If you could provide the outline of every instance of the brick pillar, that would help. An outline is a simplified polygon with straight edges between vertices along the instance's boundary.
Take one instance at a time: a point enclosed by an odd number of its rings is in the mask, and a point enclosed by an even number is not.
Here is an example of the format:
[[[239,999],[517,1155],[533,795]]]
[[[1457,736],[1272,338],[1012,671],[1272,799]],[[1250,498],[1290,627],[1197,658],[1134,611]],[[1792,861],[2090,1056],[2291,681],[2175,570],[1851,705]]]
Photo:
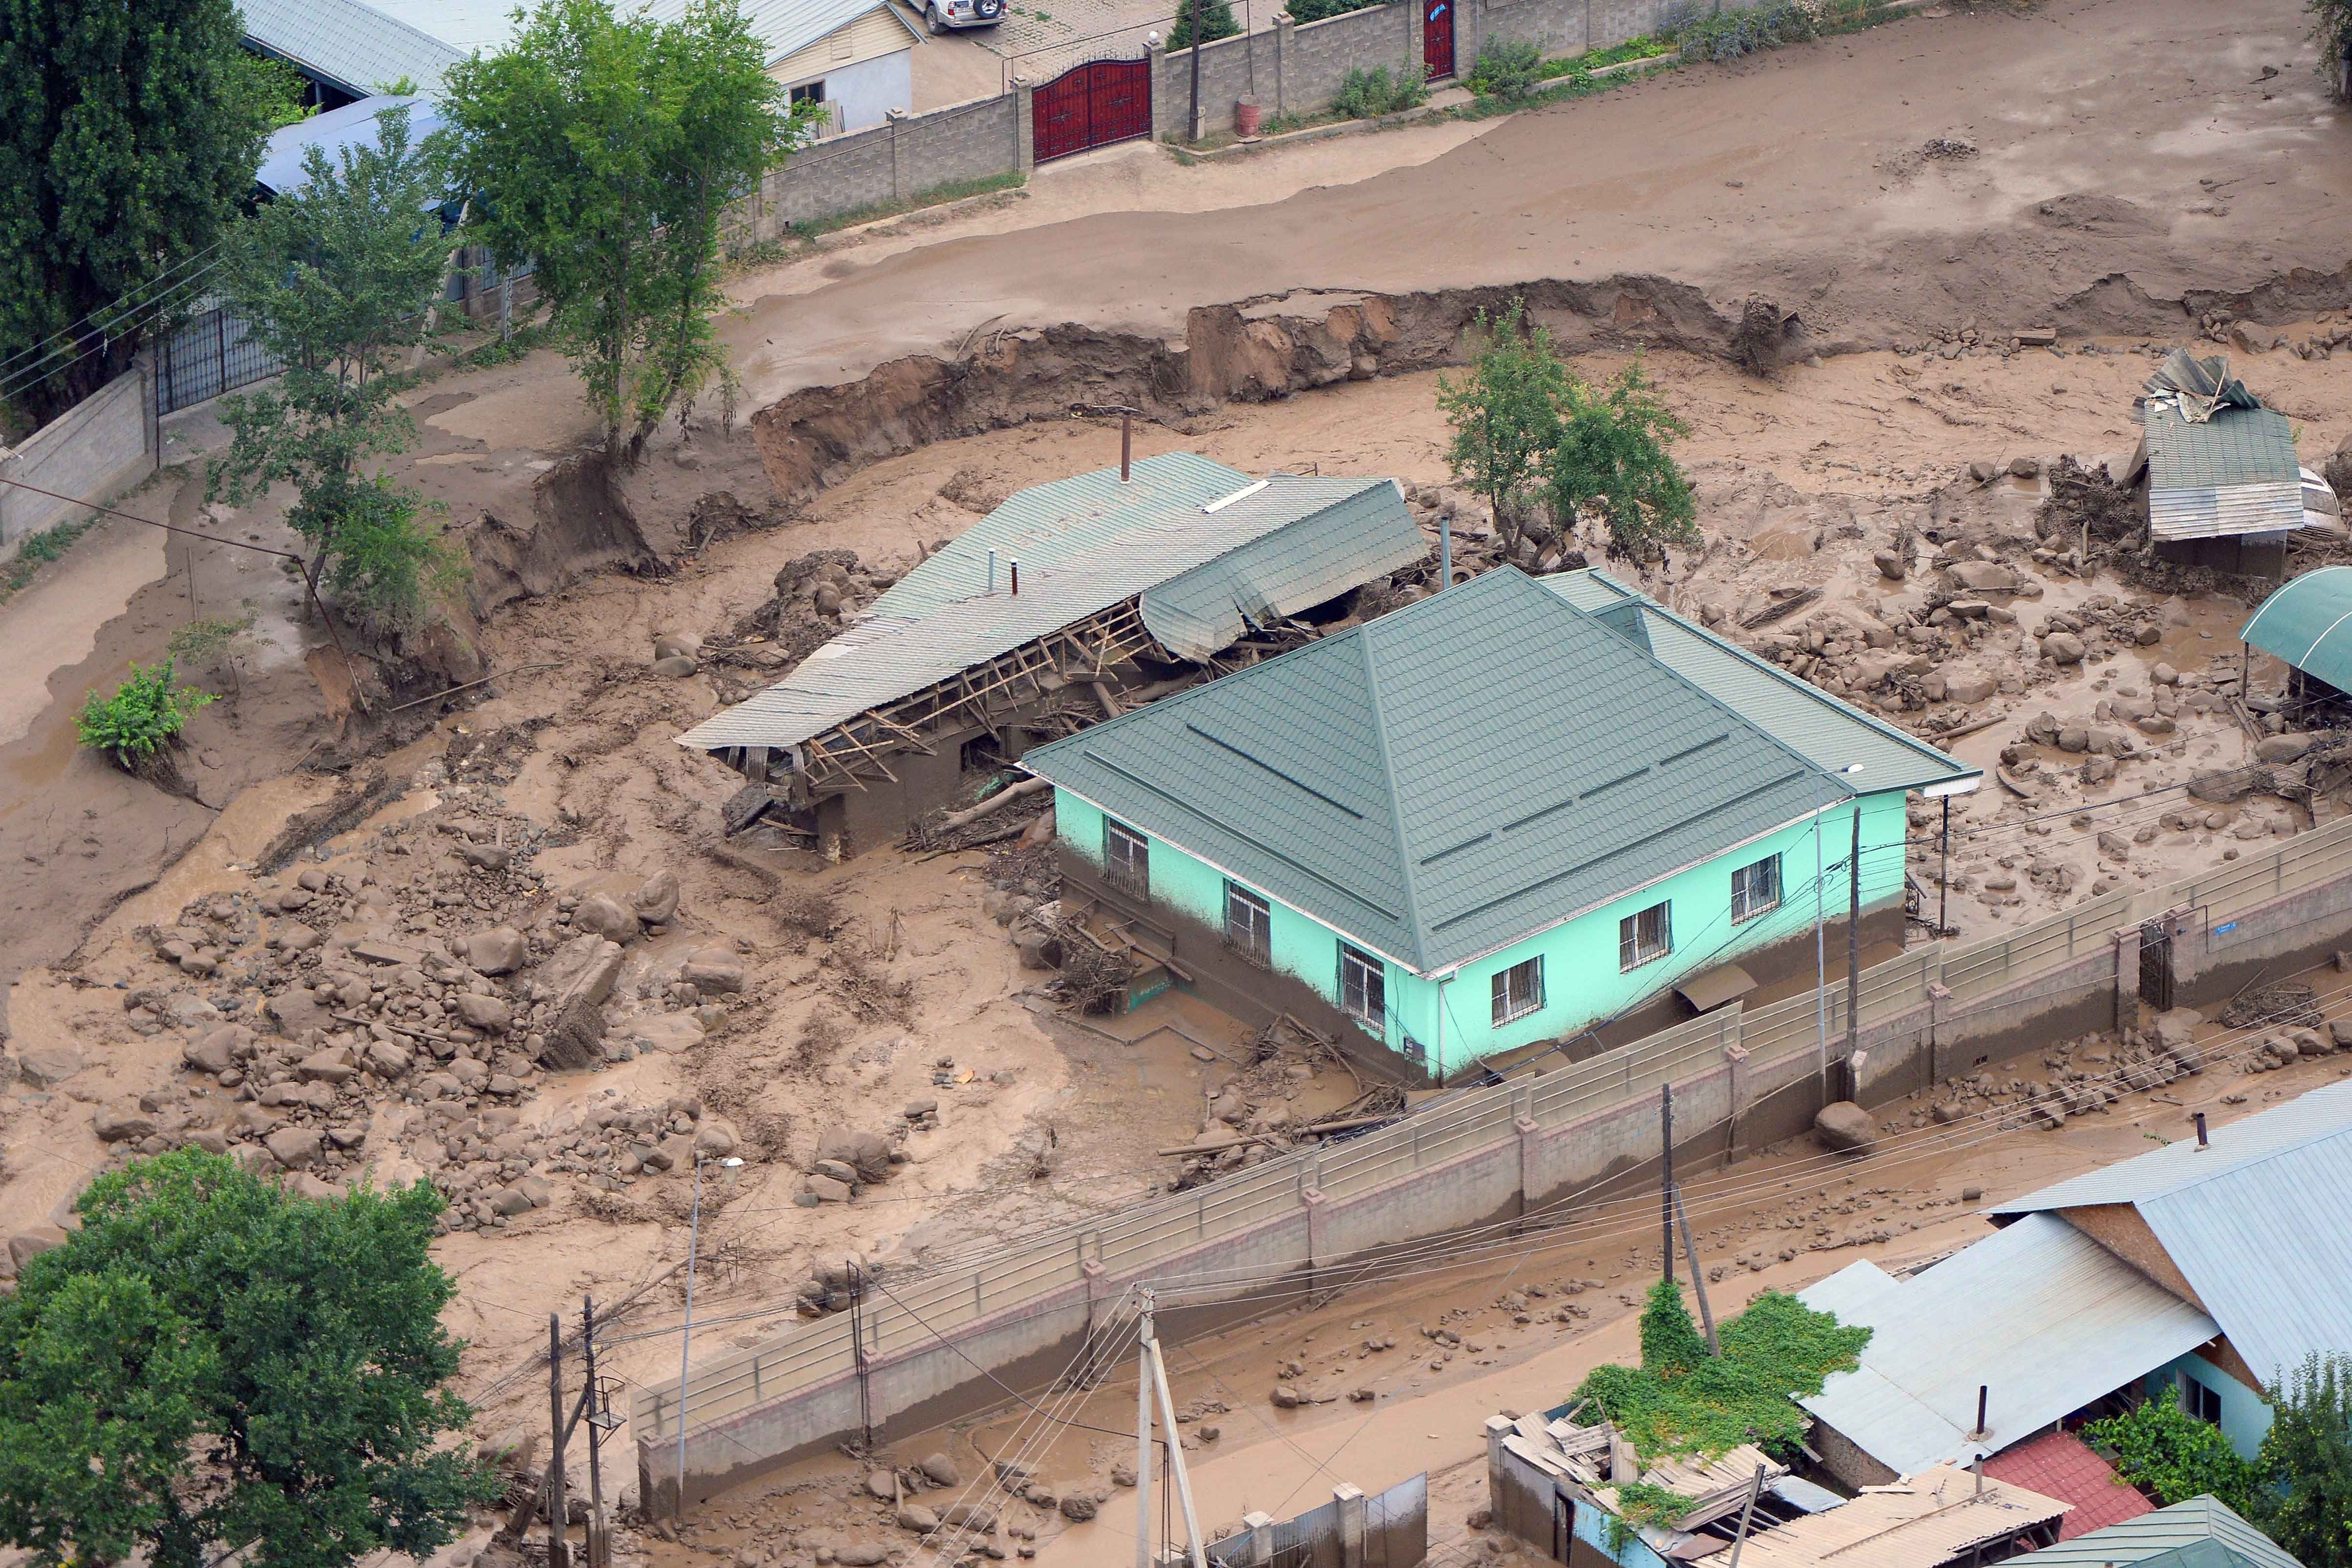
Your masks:
[[[1261,1510],[1244,1513],[1241,1522],[1247,1538],[1245,1549],[1239,1561],[1255,1568],[1259,1568],[1272,1562],[1274,1547],[1273,1538],[1274,1520]]]
[[[2110,935],[2115,950],[2115,963],[2112,1028],[2119,1030],[2138,1025],[2140,927],[2135,923],[2116,930]]]
[[[1518,1139],[1518,1216],[1524,1219],[1538,1191],[1540,1127],[1529,1117],[1523,1113],[1515,1117],[1513,1124]]]
[[[1308,1185],[1300,1191],[1300,1200],[1305,1210],[1307,1234],[1308,1289],[1312,1289],[1317,1272],[1330,1262],[1324,1217],[1325,1195],[1317,1188]]]
[[[1338,1507],[1339,1568],[1366,1568],[1365,1536],[1367,1519],[1367,1500],[1364,1493],[1351,1483],[1342,1482],[1334,1487],[1334,1498]]]
[[[1034,173],[1035,165],[1034,99],[1034,83],[1027,77],[1016,76],[1013,79],[1013,91],[1014,98],[1014,167],[1024,177]]]
[[[1424,54],[1423,42],[1424,0],[1403,0],[1401,9],[1405,13],[1405,69],[1408,74],[1402,79],[1409,82],[1423,79]]]
[[[1277,11],[1273,18],[1274,37],[1274,113],[1276,118],[1287,116],[1291,111],[1288,84],[1296,26],[1295,21],[1286,11]]]
[[[1081,1269],[1085,1283],[1089,1336],[1094,1332],[1107,1315],[1113,1298],[1105,1266],[1097,1260],[1088,1259],[1082,1261]]]
[[[1456,0],[1456,79],[1467,80],[1483,45],[1483,0]]]
[[[890,194],[902,202],[915,194],[914,150],[898,132],[906,128],[907,111],[901,108],[883,110],[883,122],[890,127]]]
[[[1502,1441],[1516,1432],[1515,1423],[1499,1415],[1487,1417],[1484,1427],[1486,1444],[1488,1501],[1490,1508],[1501,1510],[1508,1492],[1507,1487],[1506,1455]],[[1510,1530],[1511,1521],[1498,1517],[1493,1522],[1505,1531]]]

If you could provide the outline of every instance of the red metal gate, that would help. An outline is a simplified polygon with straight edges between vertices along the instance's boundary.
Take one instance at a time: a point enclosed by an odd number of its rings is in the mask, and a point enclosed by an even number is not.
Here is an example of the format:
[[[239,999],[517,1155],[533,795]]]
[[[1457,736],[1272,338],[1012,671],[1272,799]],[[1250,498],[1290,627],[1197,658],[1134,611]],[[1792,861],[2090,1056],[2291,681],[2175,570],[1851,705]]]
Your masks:
[[[1081,64],[1035,89],[1033,96],[1034,153],[1038,163],[1127,140],[1151,134],[1150,85],[1148,61],[1110,59]]]
[[[1423,38],[1425,76],[1432,79],[1451,77],[1455,73],[1454,17],[1454,0],[1424,0]]]

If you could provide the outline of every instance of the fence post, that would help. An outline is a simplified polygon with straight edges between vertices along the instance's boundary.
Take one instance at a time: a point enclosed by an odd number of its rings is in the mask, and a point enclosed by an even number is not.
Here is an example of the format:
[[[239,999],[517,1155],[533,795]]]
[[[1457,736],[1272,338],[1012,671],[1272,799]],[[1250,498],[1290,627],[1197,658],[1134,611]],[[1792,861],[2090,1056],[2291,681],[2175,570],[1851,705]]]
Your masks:
[[[901,134],[907,112],[904,109],[893,108],[885,112],[890,139],[892,175],[892,193],[894,199],[903,201],[911,195],[909,164],[912,151],[906,146]]]
[[[1405,13],[1405,55],[1403,80],[1412,83],[1425,79],[1423,27],[1424,20],[1424,0],[1405,0],[1399,8]]]
[[[1366,1495],[1352,1483],[1339,1482],[1334,1488],[1334,1498],[1338,1507],[1339,1558],[1340,1568],[1366,1568],[1365,1545],[1367,1502]]]
[[[1244,1513],[1241,1521],[1246,1539],[1244,1552],[1238,1561],[1254,1568],[1261,1568],[1272,1563],[1274,1548],[1274,1520],[1261,1510]]]
[[[1034,132],[1034,84],[1029,78],[1015,75],[1013,79],[1014,125],[1014,166],[1017,173],[1025,177],[1034,173],[1035,165]]]

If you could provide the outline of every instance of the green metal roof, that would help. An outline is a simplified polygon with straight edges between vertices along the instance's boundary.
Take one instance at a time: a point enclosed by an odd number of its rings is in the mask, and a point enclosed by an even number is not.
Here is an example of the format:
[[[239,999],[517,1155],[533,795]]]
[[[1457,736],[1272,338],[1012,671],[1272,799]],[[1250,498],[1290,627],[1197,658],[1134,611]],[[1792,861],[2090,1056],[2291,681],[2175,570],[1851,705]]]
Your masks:
[[[1661,661],[1830,772],[1861,762],[1857,782],[1864,791],[1909,790],[1982,777],[1983,771],[1948,756],[1916,738],[1858,710],[1740,647],[1675,615],[1598,568],[1549,575],[1537,581],[1581,609],[1613,617],[1627,613],[1616,606],[1635,606],[1648,646]]]
[[[2241,630],[2242,640],[2341,689],[2352,690],[2352,565],[2317,568],[2289,581],[2266,599]]]
[[[2160,489],[2200,489],[2248,484],[2278,483],[2300,484],[2300,472],[2289,419],[2273,409],[2224,407],[2205,422],[2190,422],[2168,405],[2149,407],[2146,426],[2151,485]]]
[[[1818,805],[1855,792],[1601,621],[1513,569],[1504,567],[1369,623],[1026,753],[1024,765],[1058,785],[1423,974],[1487,953],[1808,816]]]
[[[2203,1495],[2042,1548],[2030,1556],[2034,1568],[2303,1568],[2301,1563],[2211,1495]]]

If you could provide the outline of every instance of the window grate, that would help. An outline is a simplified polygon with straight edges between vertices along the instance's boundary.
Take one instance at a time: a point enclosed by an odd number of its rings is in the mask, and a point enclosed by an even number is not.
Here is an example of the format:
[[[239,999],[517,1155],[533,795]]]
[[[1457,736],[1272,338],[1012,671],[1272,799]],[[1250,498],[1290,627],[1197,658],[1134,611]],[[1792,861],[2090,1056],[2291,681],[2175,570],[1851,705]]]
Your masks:
[[[1270,906],[1265,899],[1230,881],[1226,882],[1225,929],[1226,941],[1235,952],[1259,967],[1271,967]]]
[[[1734,869],[1731,875],[1731,901],[1733,924],[1742,923],[1776,909],[1781,901],[1781,859],[1776,855]]]
[[[1384,965],[1381,961],[1343,942],[1339,946],[1340,988],[1343,1011],[1360,1023],[1385,1029]]]
[[[1628,972],[1662,958],[1671,951],[1670,904],[1663,901],[1620,921],[1620,952],[1621,972]]]
[[[1491,980],[1491,1015],[1493,1026],[1498,1027],[1540,1010],[1543,1005],[1542,959],[1539,954],[1496,973]]]
[[[1139,899],[1150,898],[1148,840],[1142,836],[1118,823],[1106,819],[1105,851],[1106,880],[1113,889]]]

